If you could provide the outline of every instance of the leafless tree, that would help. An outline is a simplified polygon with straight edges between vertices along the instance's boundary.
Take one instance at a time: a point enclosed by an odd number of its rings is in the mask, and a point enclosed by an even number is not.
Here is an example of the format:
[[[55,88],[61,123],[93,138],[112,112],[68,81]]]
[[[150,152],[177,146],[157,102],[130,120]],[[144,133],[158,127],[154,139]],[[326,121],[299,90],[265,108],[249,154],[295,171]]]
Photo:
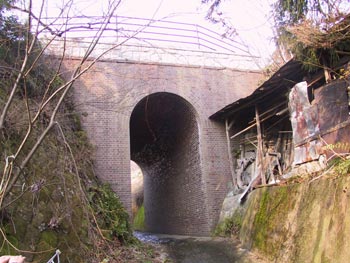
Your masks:
[[[122,43],[117,44],[95,56],[91,57],[92,52],[94,51],[107,27],[111,18],[115,13],[121,1],[111,1],[108,10],[103,16],[95,35],[92,39],[72,74],[57,88],[53,89],[53,82],[60,77],[62,64],[65,58],[66,48],[65,35],[69,30],[70,11],[75,4],[73,0],[68,1],[61,9],[60,15],[47,24],[43,18],[46,1],[42,0],[38,15],[35,14],[33,7],[33,1],[30,0],[25,8],[18,5],[11,5],[9,10],[16,10],[23,14],[26,14],[27,19],[25,30],[25,52],[19,69],[16,73],[16,77],[6,101],[1,109],[0,122],[0,132],[6,130],[6,122],[9,117],[9,110],[13,105],[15,95],[22,83],[26,102],[27,127],[25,134],[15,152],[7,153],[4,162],[4,168],[0,184],[0,211],[5,207],[4,200],[20,177],[21,173],[51,130],[58,124],[57,119],[57,115],[60,108],[67,95],[72,88],[75,81],[91,68],[103,55]],[[33,107],[29,105],[27,87],[23,84],[33,69],[45,55],[45,52],[57,38],[61,38],[64,42],[62,55],[58,60],[57,67],[41,98],[41,101],[33,112]],[[49,114],[46,126],[40,134],[33,133],[35,125],[44,113]],[[47,32],[51,33],[50,39],[46,39],[44,46],[38,51],[39,42],[42,35]],[[25,150],[28,140],[30,136],[35,136],[35,143],[30,148]],[[56,26],[55,30],[51,27],[54,22]]]

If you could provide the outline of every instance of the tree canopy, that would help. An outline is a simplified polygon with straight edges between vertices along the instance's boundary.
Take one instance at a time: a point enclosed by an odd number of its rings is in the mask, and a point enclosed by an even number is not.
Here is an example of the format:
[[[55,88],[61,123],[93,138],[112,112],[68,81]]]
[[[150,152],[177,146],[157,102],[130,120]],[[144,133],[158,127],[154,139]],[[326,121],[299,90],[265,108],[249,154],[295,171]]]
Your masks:
[[[274,6],[274,15],[276,23],[276,29],[278,33],[277,39],[277,43],[284,46],[288,50],[294,54],[295,58],[303,62],[305,67],[310,71],[316,70],[321,67],[332,67],[338,62],[340,57],[344,55],[350,55],[350,13],[349,15],[350,5],[347,0],[278,0]]]
[[[343,55],[350,55],[350,4],[348,0],[276,0],[273,5],[272,12],[276,34],[275,41],[280,50],[287,51],[293,55],[295,59],[300,60],[304,65],[307,70],[312,71],[322,68],[331,68],[335,66]],[[225,27],[225,19],[220,16],[220,7],[223,0],[202,0],[202,3],[208,5],[207,19],[214,23],[220,23]],[[236,32],[231,26],[230,31]],[[233,0],[231,4],[236,4]]]
[[[349,7],[348,1],[344,0],[278,0],[275,4],[275,13],[276,19],[280,25],[287,25],[287,26],[299,24],[306,20],[313,22],[313,24],[327,26],[327,22],[331,20],[336,20],[340,18],[344,15],[344,11]]]

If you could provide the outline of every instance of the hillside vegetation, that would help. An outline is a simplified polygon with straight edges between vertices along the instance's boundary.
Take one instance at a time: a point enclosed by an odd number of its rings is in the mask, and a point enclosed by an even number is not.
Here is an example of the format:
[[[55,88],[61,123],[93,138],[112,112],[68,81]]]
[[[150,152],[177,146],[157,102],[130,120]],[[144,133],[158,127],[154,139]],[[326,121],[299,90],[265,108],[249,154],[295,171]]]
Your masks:
[[[5,115],[4,123],[0,128],[0,159],[1,180],[0,185],[0,254],[23,254],[29,262],[46,262],[59,248],[62,262],[139,262],[153,255],[139,244],[133,237],[128,215],[115,194],[108,185],[100,185],[94,172],[91,157],[93,151],[81,126],[79,117],[75,112],[71,96],[68,94],[57,112],[54,124],[32,155],[33,149],[45,132],[58,101],[54,96],[43,108],[44,101],[57,92],[58,87],[62,86],[64,80],[49,67],[50,63],[45,56],[38,56],[42,50],[39,42],[35,42],[33,50],[29,55],[24,74],[19,75],[28,49],[28,41],[34,36],[28,35],[25,26],[17,22],[16,18],[3,16],[3,2],[1,2],[0,31],[0,111],[2,114],[15,85],[17,86],[9,108]]]

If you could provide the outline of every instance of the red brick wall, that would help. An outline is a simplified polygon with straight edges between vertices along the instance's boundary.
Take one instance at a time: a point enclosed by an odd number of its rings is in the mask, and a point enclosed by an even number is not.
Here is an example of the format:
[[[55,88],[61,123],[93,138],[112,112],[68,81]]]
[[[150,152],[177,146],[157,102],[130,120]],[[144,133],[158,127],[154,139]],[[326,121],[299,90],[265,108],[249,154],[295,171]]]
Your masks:
[[[177,144],[181,151],[173,151],[171,159],[176,165],[175,177],[170,177],[165,188],[160,192],[158,196],[152,195],[152,190],[145,194],[145,202],[149,207],[161,197],[169,202],[166,208],[173,207],[176,212],[172,213],[164,211],[163,217],[169,223],[156,227],[161,218],[154,214],[149,216],[146,220],[150,226],[151,230],[156,231],[182,234],[207,235],[217,222],[222,202],[227,192],[227,188],[230,177],[224,127],[220,124],[212,122],[208,117],[228,104],[242,97],[249,95],[255,88],[258,79],[261,75],[255,72],[244,72],[239,70],[182,66],[154,64],[129,63],[113,61],[99,62],[87,73],[82,76],[74,85],[74,92],[77,110],[82,113],[82,122],[95,149],[95,166],[97,176],[102,180],[111,184],[112,188],[117,192],[127,209],[131,212],[130,159],[130,135],[129,128],[131,115],[136,105],[143,99],[151,94],[164,92],[177,95],[174,99],[180,109],[190,114],[184,114],[185,121],[179,124],[187,127],[181,136],[182,141]],[[73,69],[76,60],[66,60],[65,64],[66,70]],[[145,179],[151,190],[155,187],[151,180]],[[159,212],[163,206],[159,204],[154,209]],[[191,168],[194,173],[193,177],[190,176],[191,172],[183,172]],[[144,166],[144,170],[151,169],[151,166]],[[179,199],[180,195],[185,197]]]

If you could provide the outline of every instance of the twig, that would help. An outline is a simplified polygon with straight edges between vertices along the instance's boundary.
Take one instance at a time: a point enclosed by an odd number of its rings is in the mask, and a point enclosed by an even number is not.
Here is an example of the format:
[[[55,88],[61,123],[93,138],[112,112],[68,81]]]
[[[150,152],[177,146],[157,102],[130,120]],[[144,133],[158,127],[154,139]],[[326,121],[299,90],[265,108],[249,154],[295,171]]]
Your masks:
[[[343,160],[345,160],[345,158],[343,157],[338,153],[333,150],[332,147],[326,147],[328,148],[326,149],[330,148],[328,149],[331,150],[335,156],[339,157]],[[327,145],[325,146],[330,146],[329,145],[321,136],[320,134],[319,136],[318,136],[321,141],[325,144]]]
[[[145,119],[148,129],[152,136],[154,141],[158,140],[157,139],[157,137],[151,126],[149,122],[148,112],[148,108],[149,96],[147,96],[145,106]]]
[[[72,159],[75,171],[75,175],[76,175],[80,191],[83,197],[84,202],[85,200],[85,205],[89,208],[97,229],[101,237],[106,240],[111,241],[104,236],[99,226],[93,210],[86,195],[80,180],[79,172],[78,167],[76,163],[72,149],[69,144],[65,137],[64,133],[59,123],[56,123],[59,130],[63,139],[65,144],[69,151]],[[79,235],[76,233],[78,239],[80,239]]]
[[[327,170],[323,171],[320,175],[310,180],[308,183],[309,184],[314,181],[319,179],[331,170],[335,165],[331,165],[333,166],[330,166]]]
[[[83,74],[89,70],[101,57],[113,48],[107,50],[103,52],[96,58],[86,67],[83,70],[82,67],[83,63],[87,61],[100,39],[104,30],[108,24],[109,19],[114,13],[118,5],[117,3],[110,11],[109,15],[105,19],[105,23],[101,26],[100,30],[96,34],[96,38],[94,38],[89,47],[87,51],[77,67],[73,73],[71,79],[52,94],[41,107],[45,107],[61,90],[62,93],[52,113],[49,124],[41,134],[34,145],[19,166],[20,170],[13,177],[9,184],[6,192],[10,192],[15,183],[18,179],[22,170],[32,158],[34,154],[48,134],[55,125],[56,123],[55,119],[59,109],[64,99],[76,80]]]
[[[40,254],[50,252],[54,250],[55,249],[50,249],[37,252],[33,251],[31,251],[23,250],[19,249],[8,240],[6,235],[2,228],[0,226],[0,232],[4,240],[4,242],[5,242],[11,246],[9,247],[11,247],[16,251],[21,253],[36,254]]]

